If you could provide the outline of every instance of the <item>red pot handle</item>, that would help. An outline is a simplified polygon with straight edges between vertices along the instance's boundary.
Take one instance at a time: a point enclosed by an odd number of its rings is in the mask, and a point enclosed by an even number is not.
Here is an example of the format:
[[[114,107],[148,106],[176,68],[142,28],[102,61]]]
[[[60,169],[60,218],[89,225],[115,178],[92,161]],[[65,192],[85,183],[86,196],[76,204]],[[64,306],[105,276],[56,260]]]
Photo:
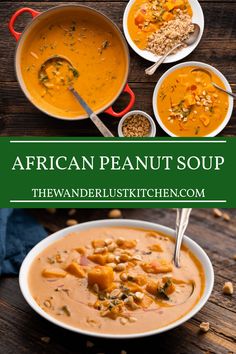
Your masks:
[[[21,35],[21,33],[14,30],[14,25],[16,20],[21,14],[25,12],[29,12],[33,18],[39,15],[41,13],[37,11],[26,7],[27,8],[22,8],[18,10],[13,14],[11,18],[8,26],[9,28],[10,33],[13,35],[16,40],[17,41],[18,41]]]
[[[120,112],[118,113],[113,110],[112,106],[108,108],[105,112],[106,113],[118,118],[123,116],[124,115],[128,112],[130,111],[130,110],[133,106],[135,102],[135,95],[133,91],[131,89],[127,83],[123,91],[123,92],[127,92],[130,96],[130,100],[126,108]]]

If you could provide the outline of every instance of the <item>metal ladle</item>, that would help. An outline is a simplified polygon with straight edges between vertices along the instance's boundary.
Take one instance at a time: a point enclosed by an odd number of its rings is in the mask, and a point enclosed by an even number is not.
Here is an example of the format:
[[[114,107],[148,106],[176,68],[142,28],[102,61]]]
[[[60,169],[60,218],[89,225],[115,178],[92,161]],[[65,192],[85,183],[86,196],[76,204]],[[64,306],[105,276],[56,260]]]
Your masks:
[[[233,93],[222,88],[218,85],[212,81],[212,74],[206,69],[200,68],[196,68],[191,71],[192,72],[200,71],[203,72],[209,76],[211,81],[211,85],[215,87],[217,89],[233,97],[234,98],[236,98],[236,94]]]
[[[198,24],[193,24],[194,28],[194,30],[189,36],[186,40],[179,43],[172,48],[165,54],[155,63],[146,69],[145,68],[145,73],[148,75],[153,75],[158,67],[160,66],[169,54],[170,54],[176,49],[184,44],[185,44],[188,46],[189,46],[195,43],[199,36],[200,30],[200,28]]]
[[[114,137],[114,136],[111,132],[104,124],[88,105],[80,95],[74,88],[71,84],[71,83],[67,85],[69,90],[70,91],[86,112],[94,124],[104,137]],[[75,77],[78,75],[78,71],[73,65],[69,59],[63,56],[52,56],[54,57],[50,57],[45,61],[44,61],[39,70],[38,75],[40,81],[42,82],[41,79],[46,76],[46,74],[45,69],[47,64],[54,61],[62,61],[67,62]]]
[[[176,267],[180,268],[180,253],[182,241],[185,231],[188,225],[189,219],[190,214],[192,209],[190,208],[177,208],[176,227],[176,238],[174,254],[174,263]]]

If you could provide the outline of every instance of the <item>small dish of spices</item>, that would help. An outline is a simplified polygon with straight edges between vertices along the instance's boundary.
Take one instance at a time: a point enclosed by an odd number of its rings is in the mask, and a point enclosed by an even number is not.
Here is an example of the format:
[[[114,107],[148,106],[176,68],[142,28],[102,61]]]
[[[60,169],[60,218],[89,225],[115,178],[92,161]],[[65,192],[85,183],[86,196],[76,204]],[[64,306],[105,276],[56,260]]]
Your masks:
[[[151,116],[150,116],[145,112],[138,110],[133,110],[135,111],[130,111],[130,112],[123,116],[119,123],[118,128],[118,133],[119,137],[155,137],[156,133],[156,127],[154,121]]]

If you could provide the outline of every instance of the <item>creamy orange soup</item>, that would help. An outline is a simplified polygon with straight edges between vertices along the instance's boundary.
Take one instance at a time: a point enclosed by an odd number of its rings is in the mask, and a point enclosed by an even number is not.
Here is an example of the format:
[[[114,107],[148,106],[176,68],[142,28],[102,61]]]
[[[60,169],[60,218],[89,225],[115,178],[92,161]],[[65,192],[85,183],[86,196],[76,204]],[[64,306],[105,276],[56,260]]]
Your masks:
[[[147,44],[147,40],[150,34],[159,30],[163,24],[175,18],[176,16],[176,11],[180,10],[186,13],[192,18],[192,9],[187,0],[135,0],[132,6],[128,15],[128,30],[131,38],[136,45],[141,49],[145,49]]]
[[[229,107],[229,100],[228,95],[215,88],[210,82],[214,82],[225,90],[225,86],[220,78],[216,74],[211,71],[212,79],[210,79],[209,75],[202,71],[192,71],[199,68],[192,66],[189,66],[177,69],[168,75],[164,80],[159,90],[157,98],[157,106],[159,115],[163,123],[171,132],[177,136],[205,136],[213,132],[224,120]]]
[[[128,60],[126,55],[124,46],[118,34],[111,25],[111,24],[95,14],[87,13],[75,8],[74,10],[66,11],[55,16],[51,15],[46,20],[42,21],[32,30],[24,44],[21,55],[21,70],[25,84],[33,100],[40,108],[60,117],[71,118],[85,115],[84,111],[68,89],[71,84],[77,90],[92,109],[97,111],[106,106],[113,100],[119,92],[124,82],[128,68]],[[72,64],[72,68],[68,65],[63,66],[63,61],[59,60],[53,62],[45,68],[43,75],[39,75],[40,68],[47,59],[56,56],[63,56],[69,59]]]
[[[76,233],[69,234],[62,239],[55,242],[36,257],[32,264],[29,275],[29,284],[32,295],[40,307],[47,313],[58,320],[72,326],[85,330],[103,333],[125,334],[146,332],[163,327],[181,318],[193,308],[202,296],[205,281],[204,272],[200,263],[186,247],[182,247],[181,256],[181,268],[176,268],[173,263],[174,241],[169,236],[156,232],[139,229],[120,227],[108,227],[106,228],[94,228]]]

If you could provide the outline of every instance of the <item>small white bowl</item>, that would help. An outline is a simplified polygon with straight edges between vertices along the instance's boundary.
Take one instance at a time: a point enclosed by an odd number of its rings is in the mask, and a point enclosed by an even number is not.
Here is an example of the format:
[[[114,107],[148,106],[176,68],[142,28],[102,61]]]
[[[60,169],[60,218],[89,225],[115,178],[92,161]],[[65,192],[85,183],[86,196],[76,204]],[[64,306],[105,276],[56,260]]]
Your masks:
[[[193,44],[187,47],[180,50],[176,53],[168,56],[163,63],[170,63],[178,61],[186,57],[196,48],[200,41],[202,37],[204,29],[204,17],[203,12],[201,6],[197,0],[189,0],[189,3],[192,9],[193,14],[192,18],[192,22],[198,24],[200,28],[200,32],[197,41]],[[128,29],[128,15],[131,8],[133,4],[136,0],[130,0],[127,5],[123,17],[123,30],[127,41],[132,49],[140,56],[147,60],[152,62],[156,62],[160,57],[146,50],[141,50],[143,49],[138,48],[131,38]]]
[[[193,61],[185,62],[176,65],[171,68],[162,75],[158,81],[156,85],[153,93],[153,97],[152,101],[154,114],[159,125],[166,133],[172,137],[178,137],[174,133],[169,130],[164,124],[159,115],[157,105],[157,98],[159,90],[165,78],[171,73],[177,69],[189,66],[195,66],[206,69],[214,73],[221,79],[225,86],[226,90],[232,92],[231,86],[228,81],[222,73],[214,67],[210,65],[201,62]],[[229,107],[224,119],[220,125],[214,131],[204,137],[213,137],[219,134],[225,127],[229,121],[231,117],[233,109],[234,102],[232,97],[228,95],[229,99]]]
[[[78,232],[92,228],[106,227],[110,227],[114,226],[123,227],[140,228],[148,230],[152,230],[165,233],[175,238],[175,231],[167,227],[153,223],[144,221],[118,219],[120,220],[101,220],[83,223],[63,229],[46,238],[37,244],[28,254],[24,260],[21,267],[19,277],[20,289],[25,299],[32,308],[35,311],[45,319],[62,328],[78,333],[98,337],[117,339],[128,339],[148,336],[161,333],[172,329],[184,323],[196,314],[204,306],[211,294],[214,282],[214,273],[212,265],[207,255],[198,244],[186,236],[184,236],[183,242],[201,263],[205,273],[205,287],[202,296],[192,310],[178,320],[162,328],[156,329],[151,331],[145,332],[145,327],[143,333],[125,334],[98,333],[92,330],[88,331],[67,324],[60,321],[46,313],[37,303],[31,294],[28,281],[30,268],[33,262],[38,255],[50,245],[72,232]]]
[[[139,114],[145,117],[149,120],[150,124],[150,133],[146,136],[144,137],[155,137],[156,135],[156,126],[154,121],[152,117],[145,112],[140,110],[133,110],[124,115],[119,122],[118,127],[118,133],[119,137],[124,137],[124,135],[122,131],[122,127],[125,120],[129,117],[135,114]]]

